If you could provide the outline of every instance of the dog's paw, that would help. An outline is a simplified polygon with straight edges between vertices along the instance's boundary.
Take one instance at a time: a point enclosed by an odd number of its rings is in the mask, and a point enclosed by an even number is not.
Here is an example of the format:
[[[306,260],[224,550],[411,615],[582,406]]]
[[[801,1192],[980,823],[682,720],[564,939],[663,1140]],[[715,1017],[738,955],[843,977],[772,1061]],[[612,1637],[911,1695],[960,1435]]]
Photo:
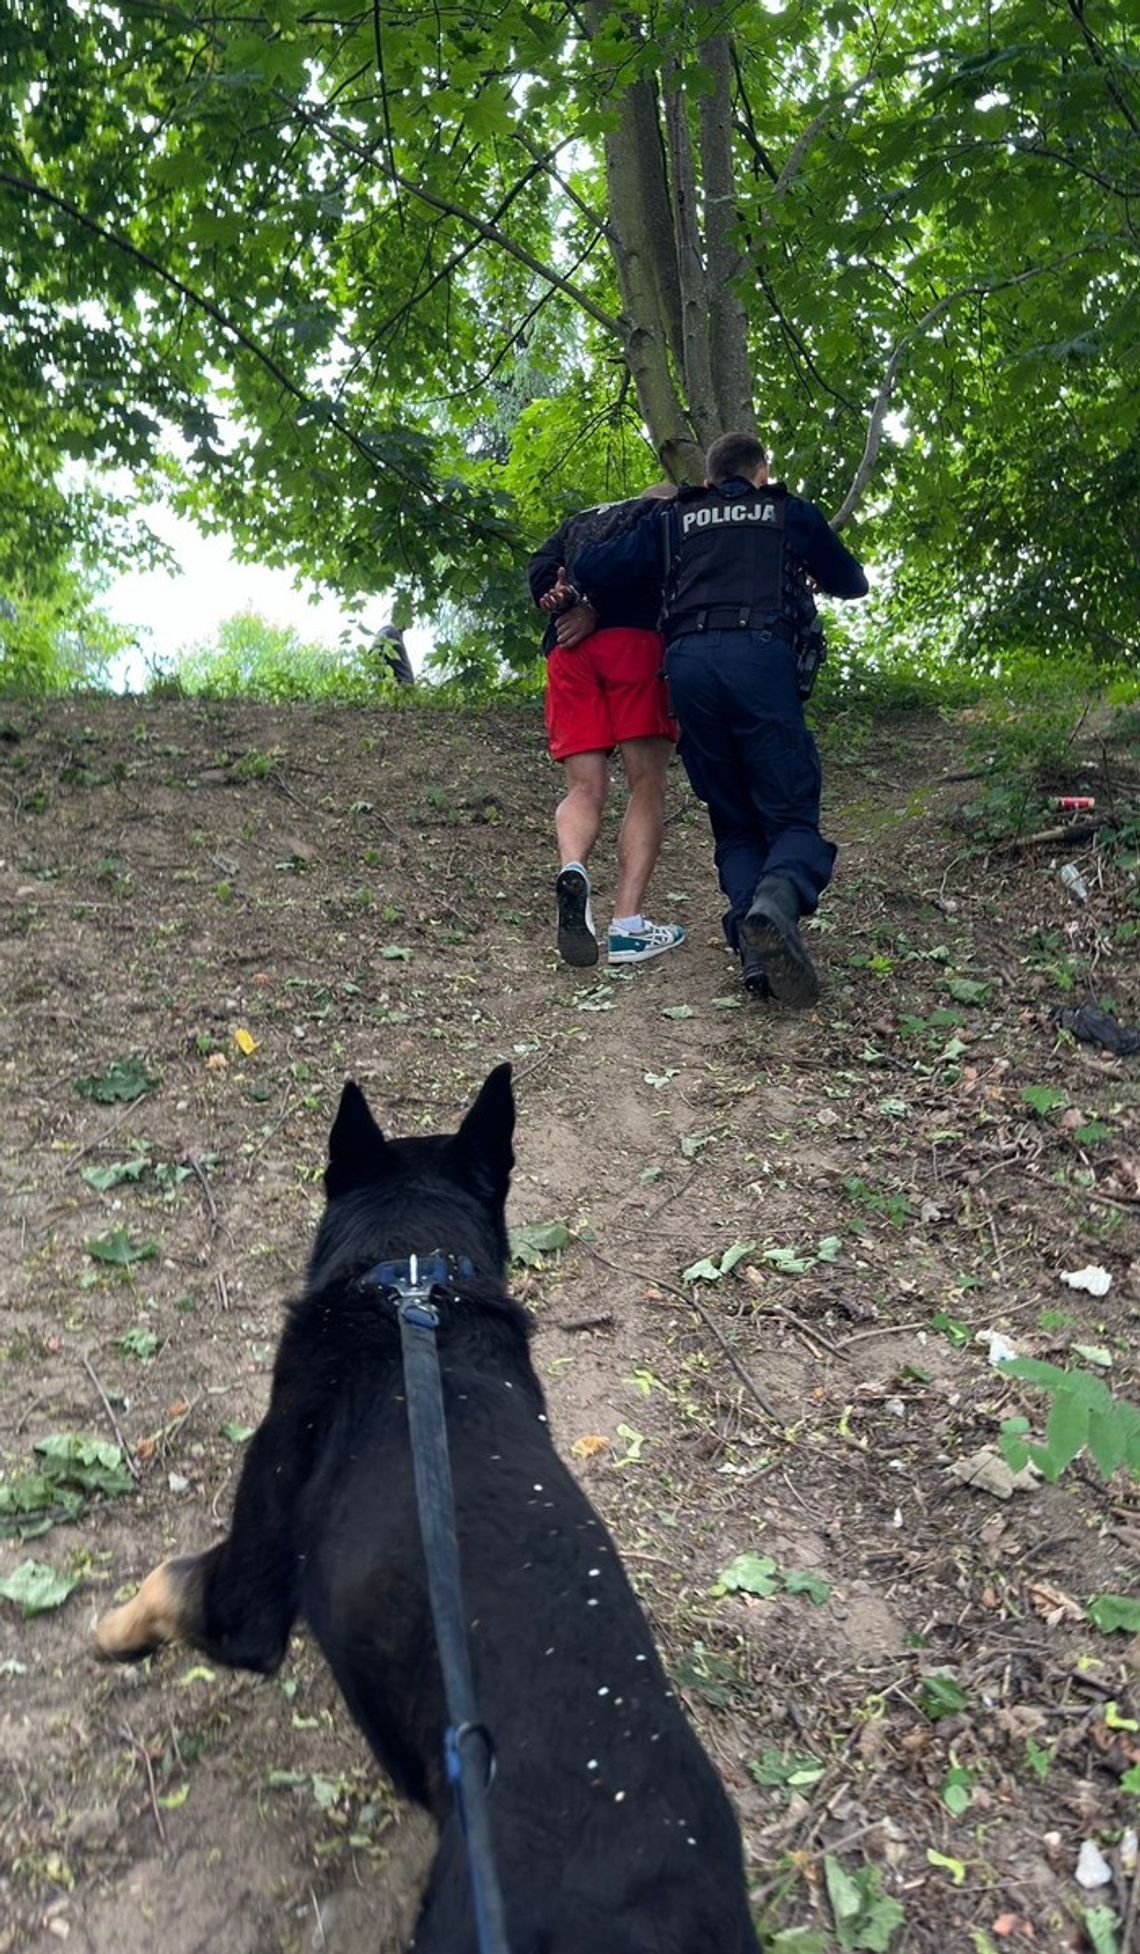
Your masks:
[[[129,1661],[140,1659],[165,1643],[176,1641],[188,1631],[191,1591],[196,1585],[197,1556],[163,1562],[148,1575],[132,1599],[103,1617],[96,1625],[94,1635],[97,1653],[106,1660]]]

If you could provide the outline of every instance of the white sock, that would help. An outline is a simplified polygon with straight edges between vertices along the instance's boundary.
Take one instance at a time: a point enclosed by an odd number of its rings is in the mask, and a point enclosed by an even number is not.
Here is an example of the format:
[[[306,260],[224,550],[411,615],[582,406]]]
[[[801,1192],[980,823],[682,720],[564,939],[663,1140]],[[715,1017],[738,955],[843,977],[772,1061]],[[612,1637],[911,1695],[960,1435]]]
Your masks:
[[[643,915],[638,913],[632,916],[614,918],[611,927],[616,932],[622,934],[639,934],[644,931],[645,925]]]
[[[561,874],[570,870],[574,870],[582,874],[585,879],[589,882],[588,873],[584,865],[577,860],[562,864]]]

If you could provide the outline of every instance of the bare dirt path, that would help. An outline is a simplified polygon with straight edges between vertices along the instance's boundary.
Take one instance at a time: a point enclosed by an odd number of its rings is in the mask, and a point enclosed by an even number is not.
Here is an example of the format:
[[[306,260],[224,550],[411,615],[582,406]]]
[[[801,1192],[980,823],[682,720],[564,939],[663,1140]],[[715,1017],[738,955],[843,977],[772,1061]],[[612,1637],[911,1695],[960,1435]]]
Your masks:
[[[570,1245],[518,1266],[558,1437],[618,1536],[673,1669],[742,1813],[758,1900],[774,1950],[1124,1947],[1138,1898],[1134,1848],[1138,1639],[1099,1631],[1082,1611],[1095,1594],[1137,1595],[1140,1496],[1121,1473],[1106,1485],[1085,1454],[1060,1479],[1002,1501],[949,1473],[1022,1412],[1041,1433],[1048,1401],[995,1370],[977,1330],[1000,1329],[1022,1354],[1083,1368],[1134,1400],[1140,1271],[1140,1067],[1057,1040],[1047,1007],[1087,994],[1140,1020],[1136,854],[1080,857],[1095,880],[1087,907],[1070,902],[1049,848],[980,859],[952,823],[969,787],[956,734],[934,720],[906,719],[851,740],[829,760],[830,825],[844,853],[814,944],[828,981],[819,1009],[796,1018],[744,1000],[719,935],[703,813],[673,780],[653,910],[687,921],[688,946],[643,971],[571,973],[552,952],[549,820],[555,785],[533,711],[379,713],[87,699],[6,711],[0,746],[0,1063],[3,1067],[0,1582],[31,1558],[76,1584],[63,1606],[29,1617],[0,1601],[2,1948],[99,1954],[396,1950],[431,1840],[384,1786],[303,1637],[278,1679],[255,1683],[173,1651],[138,1672],[105,1672],[88,1655],[92,1617],[166,1551],[207,1544],[225,1520],[242,1442],[264,1406],[281,1302],[298,1280],[319,1206],[325,1136],[343,1077],[357,1076],[391,1131],[450,1126],[492,1063],[513,1060],[521,1116],[512,1224],[565,1223]],[[68,1519],[51,1487],[34,1511],[35,1444],[60,1433],[129,1448],[138,1480],[113,1475]],[[1109,1883],[1083,1891],[1072,1875],[1084,1840],[1103,1853]],[[1113,1277],[1099,1301],[1058,1279],[1091,1262]],[[746,1244],[729,1273],[686,1284],[683,1270]],[[748,1591],[712,1592],[733,1563]]]

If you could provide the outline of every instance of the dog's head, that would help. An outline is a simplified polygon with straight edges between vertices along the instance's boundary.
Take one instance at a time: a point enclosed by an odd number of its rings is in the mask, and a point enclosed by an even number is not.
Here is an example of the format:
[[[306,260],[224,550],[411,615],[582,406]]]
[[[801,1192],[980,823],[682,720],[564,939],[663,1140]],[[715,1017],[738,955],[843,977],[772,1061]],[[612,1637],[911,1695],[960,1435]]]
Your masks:
[[[514,1160],[512,1138],[516,1118],[509,1063],[492,1070],[455,1134],[387,1140],[356,1083],[347,1082],[330,1135],[325,1181],[327,1204],[310,1260],[310,1282],[322,1282],[352,1266],[360,1268],[373,1261],[436,1253],[470,1259],[480,1276],[500,1278],[509,1254],[505,1207]]]

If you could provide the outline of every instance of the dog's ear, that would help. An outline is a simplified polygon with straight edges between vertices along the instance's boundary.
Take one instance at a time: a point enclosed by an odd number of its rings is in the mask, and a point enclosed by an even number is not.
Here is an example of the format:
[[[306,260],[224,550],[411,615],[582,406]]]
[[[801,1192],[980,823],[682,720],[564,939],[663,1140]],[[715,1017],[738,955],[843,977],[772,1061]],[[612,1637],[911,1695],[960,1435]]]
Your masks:
[[[498,1201],[505,1201],[514,1162],[512,1139],[515,1122],[515,1107],[511,1081],[511,1065],[505,1062],[492,1070],[462,1122],[454,1142],[455,1149],[464,1168]]]
[[[324,1178],[327,1197],[331,1199],[375,1178],[381,1166],[387,1143],[369,1108],[363,1093],[353,1080],[345,1084],[336,1116],[329,1136],[329,1156]]]

